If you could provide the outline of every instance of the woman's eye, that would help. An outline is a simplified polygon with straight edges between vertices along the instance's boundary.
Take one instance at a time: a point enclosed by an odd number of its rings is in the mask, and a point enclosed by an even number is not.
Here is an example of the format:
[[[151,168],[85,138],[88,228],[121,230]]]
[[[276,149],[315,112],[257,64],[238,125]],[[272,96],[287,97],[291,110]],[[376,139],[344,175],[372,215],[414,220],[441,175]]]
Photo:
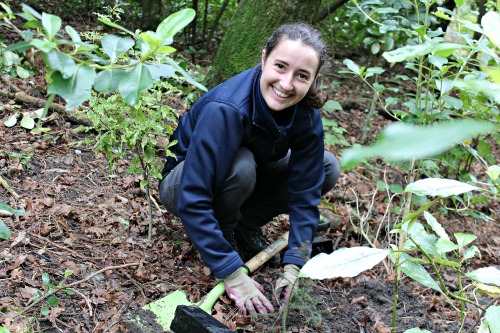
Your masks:
[[[275,64],[276,68],[280,69],[284,69],[286,67],[284,65],[280,64],[276,64],[276,66]]]
[[[304,74],[298,74],[299,78],[304,80],[308,80],[308,76]]]

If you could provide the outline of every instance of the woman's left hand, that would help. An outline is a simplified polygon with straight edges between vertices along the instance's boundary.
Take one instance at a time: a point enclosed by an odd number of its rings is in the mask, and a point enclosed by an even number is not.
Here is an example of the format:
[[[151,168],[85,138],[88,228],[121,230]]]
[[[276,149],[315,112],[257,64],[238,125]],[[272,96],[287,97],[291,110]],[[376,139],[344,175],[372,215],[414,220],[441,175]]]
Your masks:
[[[287,302],[290,297],[291,293],[297,288],[296,283],[297,277],[300,270],[298,266],[292,264],[288,264],[284,266],[284,272],[282,277],[277,280],[275,288],[275,293],[276,300],[280,305],[280,312],[282,311],[284,306]]]

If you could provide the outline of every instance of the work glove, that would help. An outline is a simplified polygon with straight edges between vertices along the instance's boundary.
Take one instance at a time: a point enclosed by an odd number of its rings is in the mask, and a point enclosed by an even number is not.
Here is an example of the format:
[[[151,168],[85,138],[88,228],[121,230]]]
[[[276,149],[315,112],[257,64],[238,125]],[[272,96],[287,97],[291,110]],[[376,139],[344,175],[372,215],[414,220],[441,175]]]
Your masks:
[[[274,312],[274,308],[270,301],[263,294],[264,290],[262,286],[245,274],[241,268],[240,268],[224,279],[224,285],[227,295],[236,303],[236,307],[244,314],[256,315],[257,312],[261,314],[266,314],[269,312]]]
[[[288,264],[284,266],[284,272],[281,278],[277,280],[275,288],[275,294],[276,300],[280,306],[280,312],[282,311],[289,298],[293,291],[295,291],[297,287],[296,284],[297,277],[300,270],[298,266],[292,264]]]

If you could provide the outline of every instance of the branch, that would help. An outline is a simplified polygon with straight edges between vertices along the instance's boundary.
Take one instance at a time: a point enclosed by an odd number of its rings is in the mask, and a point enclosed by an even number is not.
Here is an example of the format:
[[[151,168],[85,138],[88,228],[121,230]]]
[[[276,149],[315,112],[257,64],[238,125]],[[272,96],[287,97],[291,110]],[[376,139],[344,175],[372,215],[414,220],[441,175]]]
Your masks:
[[[316,22],[319,22],[326,18],[336,11],[339,8],[349,1],[350,0],[335,0],[328,4],[330,5],[321,8],[320,10],[316,17]]]
[[[2,185],[16,200],[20,198],[20,196],[12,189],[4,178],[0,175],[0,185]]]

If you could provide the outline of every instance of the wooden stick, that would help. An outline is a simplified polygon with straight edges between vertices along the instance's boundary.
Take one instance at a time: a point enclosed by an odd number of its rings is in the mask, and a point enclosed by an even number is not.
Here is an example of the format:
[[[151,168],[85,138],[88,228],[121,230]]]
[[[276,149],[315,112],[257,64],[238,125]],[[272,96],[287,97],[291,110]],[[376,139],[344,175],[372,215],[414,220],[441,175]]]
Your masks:
[[[4,178],[0,175],[0,184],[13,196],[16,200],[20,198],[20,196],[12,189]]]

